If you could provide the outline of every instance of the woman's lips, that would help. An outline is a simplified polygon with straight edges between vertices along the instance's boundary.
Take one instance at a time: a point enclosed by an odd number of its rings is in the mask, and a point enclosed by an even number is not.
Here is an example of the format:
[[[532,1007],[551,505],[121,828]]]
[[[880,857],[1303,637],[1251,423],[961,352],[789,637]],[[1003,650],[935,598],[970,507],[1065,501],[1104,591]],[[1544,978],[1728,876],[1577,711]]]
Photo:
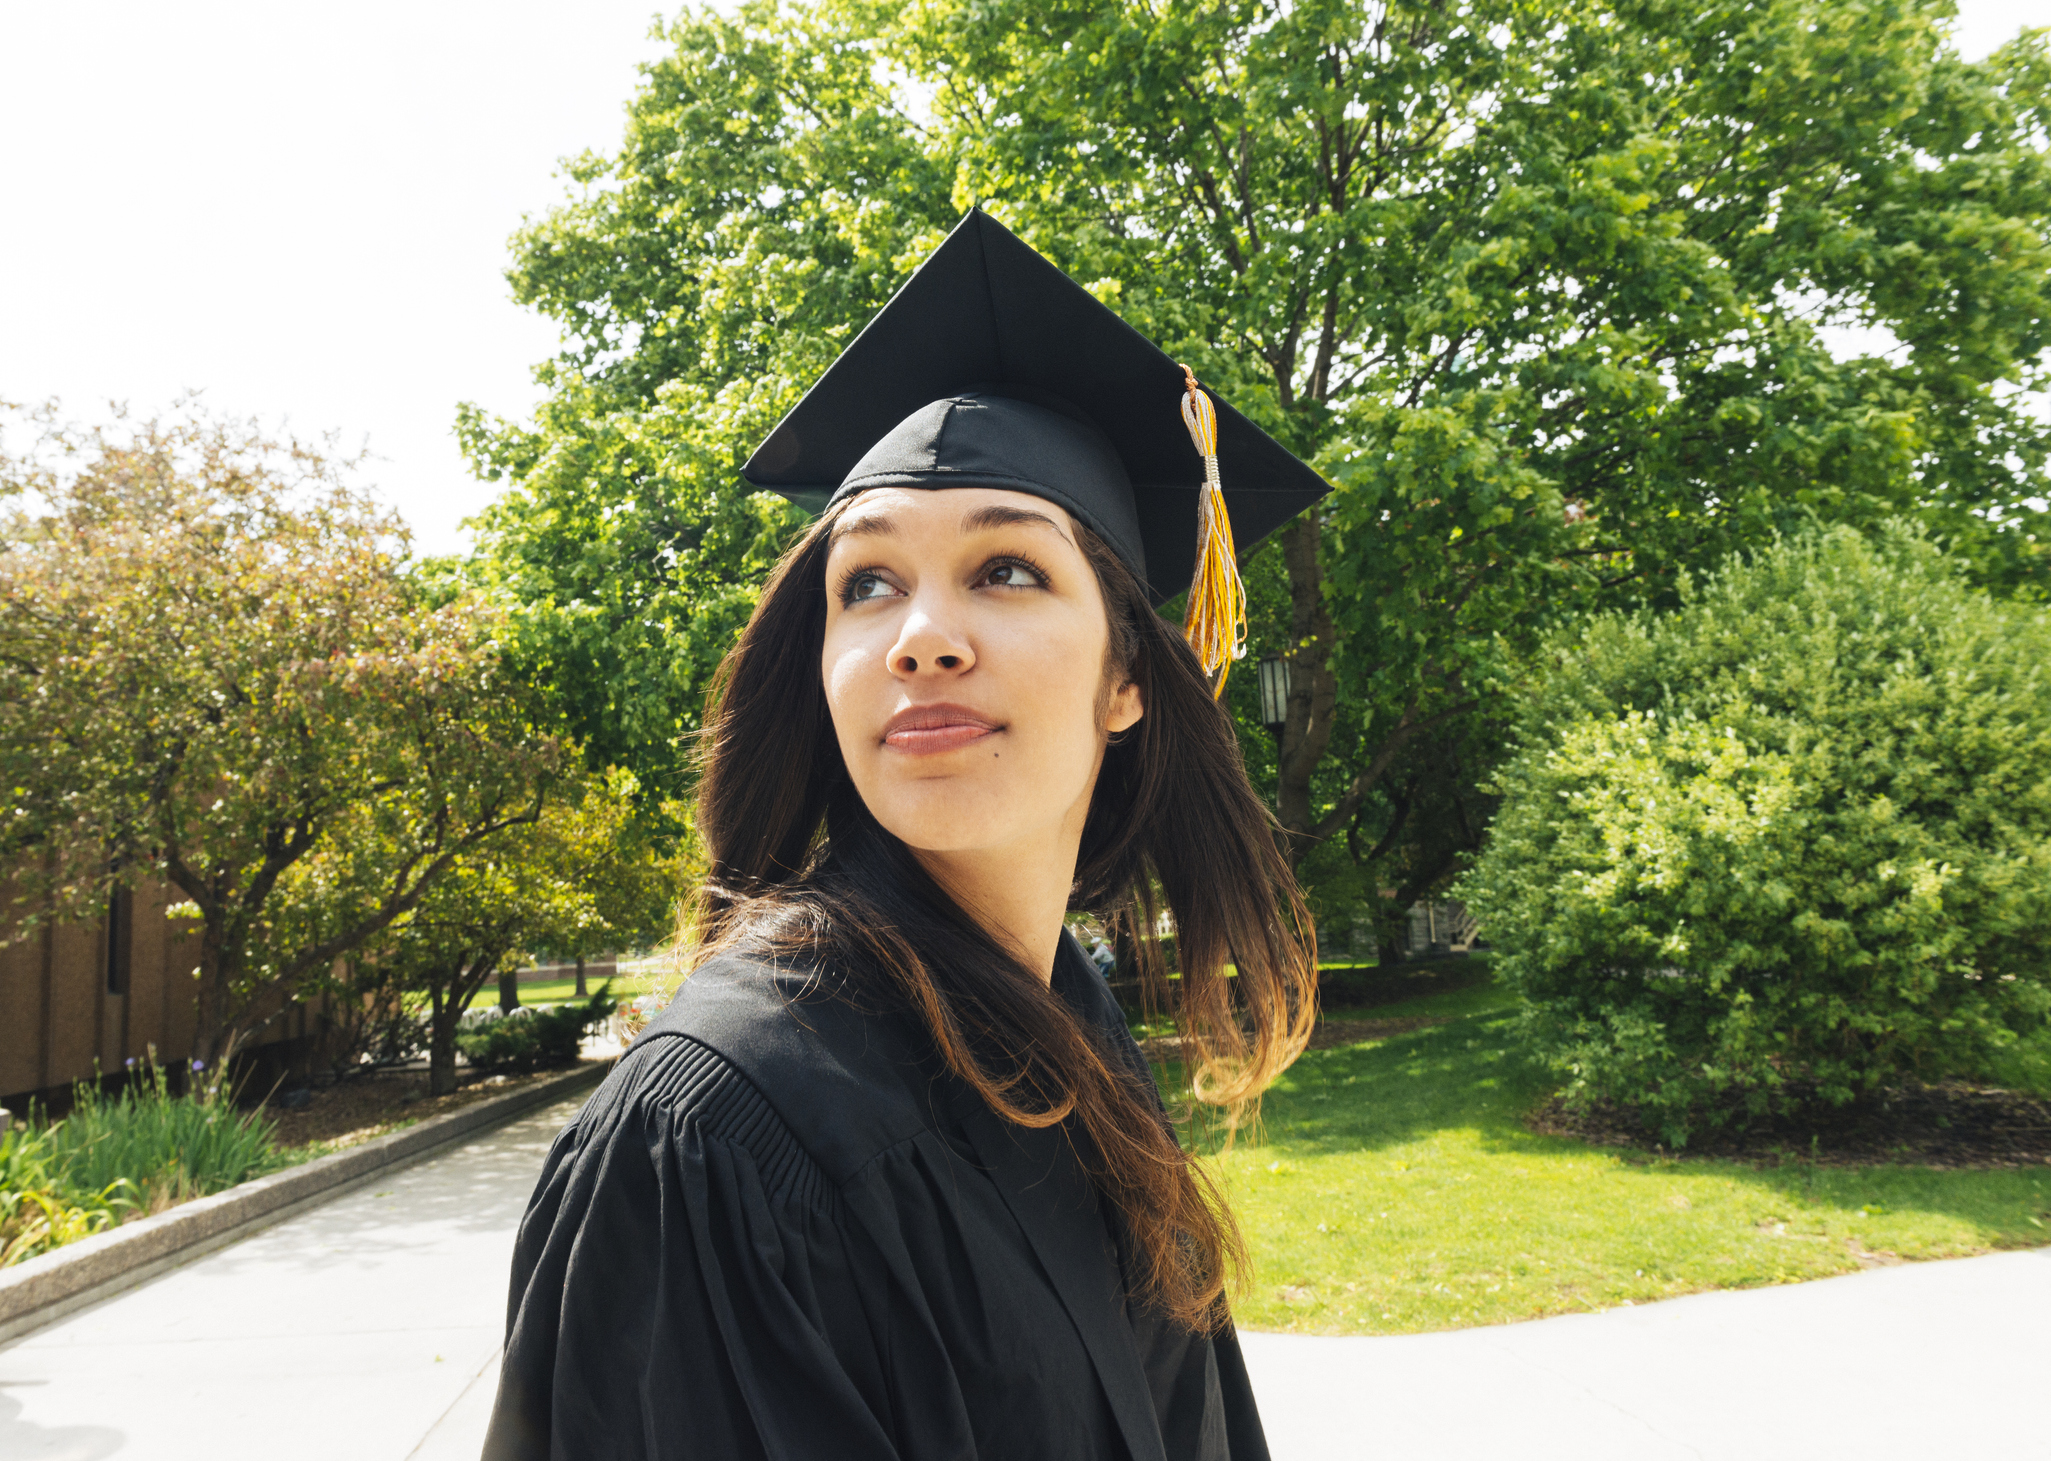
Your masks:
[[[915,755],[933,754],[958,749],[997,733],[1003,727],[983,716],[960,706],[938,705],[908,708],[893,716],[886,726],[883,741],[888,748]]]

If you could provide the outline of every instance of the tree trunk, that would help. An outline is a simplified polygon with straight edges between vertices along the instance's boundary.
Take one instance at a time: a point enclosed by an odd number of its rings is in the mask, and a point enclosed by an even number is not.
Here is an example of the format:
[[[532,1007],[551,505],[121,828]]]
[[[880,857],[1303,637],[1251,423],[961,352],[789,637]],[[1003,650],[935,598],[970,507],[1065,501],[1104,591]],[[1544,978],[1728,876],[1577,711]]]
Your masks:
[[[221,1039],[224,996],[220,941],[209,921],[201,930],[197,978],[199,983],[192,1058],[213,1065]]]
[[[232,1027],[230,1017],[230,989],[239,960],[231,958],[222,939],[203,927],[199,954],[197,1015],[192,1058],[201,1062],[207,1071],[216,1071],[234,1056],[240,1043],[238,1030]]]
[[[586,999],[588,995],[586,979],[586,957],[581,953],[576,956],[575,965],[576,970],[575,983],[575,994],[578,999]]]
[[[1144,994],[1137,950],[1128,916],[1116,916],[1109,920],[1110,942],[1115,961],[1108,981],[1121,1005],[1136,1009],[1144,1009]]]
[[[1331,741],[1337,704],[1336,677],[1330,665],[1338,634],[1324,602],[1318,554],[1320,527],[1316,510],[1302,514],[1280,532],[1290,586],[1292,648],[1286,657],[1290,668],[1288,706],[1279,746],[1277,814],[1284,833],[1282,850],[1293,870],[1321,839],[1314,830],[1316,820],[1311,783]]]
[[[499,996],[498,1003],[501,1010],[510,1011],[520,1007],[517,970],[508,968],[501,971],[498,976]]]
[[[430,1043],[429,1092],[432,1097],[454,1093],[457,1085],[455,1035],[463,1012],[460,1001],[452,998],[445,1006],[432,1014],[430,1026]]]

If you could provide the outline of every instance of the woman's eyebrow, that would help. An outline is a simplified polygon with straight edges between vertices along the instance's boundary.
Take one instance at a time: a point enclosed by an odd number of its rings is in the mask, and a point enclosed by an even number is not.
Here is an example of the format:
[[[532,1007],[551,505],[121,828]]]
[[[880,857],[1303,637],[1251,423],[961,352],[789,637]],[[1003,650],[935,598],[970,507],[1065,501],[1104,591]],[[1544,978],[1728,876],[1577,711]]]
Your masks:
[[[899,536],[898,524],[892,519],[883,513],[871,513],[866,515],[843,518],[834,528],[829,544],[836,543],[845,537],[860,535],[867,536]]]
[[[1053,517],[1040,512],[1003,505],[991,504],[972,510],[963,517],[960,530],[965,534],[1000,527],[1039,524],[1051,528],[1066,541],[1073,542],[1066,530]]]

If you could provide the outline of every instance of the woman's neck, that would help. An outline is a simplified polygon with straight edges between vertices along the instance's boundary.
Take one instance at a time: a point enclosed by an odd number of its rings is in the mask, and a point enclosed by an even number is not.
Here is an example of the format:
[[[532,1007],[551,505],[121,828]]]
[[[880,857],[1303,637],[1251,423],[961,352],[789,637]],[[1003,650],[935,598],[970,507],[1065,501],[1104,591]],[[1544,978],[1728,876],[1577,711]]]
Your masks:
[[[936,852],[914,849],[915,856],[935,881],[997,941],[1014,952],[1045,981],[1051,982],[1074,878],[1080,839],[1078,835],[1064,847],[1013,847],[957,852]]]

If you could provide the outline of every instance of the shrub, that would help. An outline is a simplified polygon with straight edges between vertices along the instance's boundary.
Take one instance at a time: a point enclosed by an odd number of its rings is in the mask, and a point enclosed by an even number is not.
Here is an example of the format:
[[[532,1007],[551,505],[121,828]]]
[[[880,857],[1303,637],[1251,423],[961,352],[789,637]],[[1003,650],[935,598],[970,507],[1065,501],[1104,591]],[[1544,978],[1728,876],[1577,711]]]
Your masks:
[[[567,1003],[540,1010],[521,1008],[499,1017],[483,1019],[458,1031],[456,1044],[473,1068],[486,1073],[524,1073],[576,1064],[584,1031],[608,1018],[617,1006],[609,994],[609,984],[596,991],[585,1004]]]
[[[123,1210],[132,1206],[127,1186],[120,1186],[82,1201],[62,1188],[53,1156],[48,1128],[19,1123],[0,1135],[0,1269],[115,1224]]]
[[[427,1043],[428,1011],[397,970],[371,956],[361,956],[328,985],[328,1015],[313,1056],[340,1080],[366,1068],[404,1064],[425,1051]]]
[[[52,1124],[33,1117],[0,1135],[0,1268],[97,1232],[139,1212],[153,1212],[221,1190],[285,1164],[274,1145],[272,1124],[258,1113],[241,1115],[218,1083],[175,1095],[163,1070],[146,1063],[139,1085],[111,1098],[89,1081],[74,1086],[72,1114]]]
[[[1551,674],[1527,712],[1520,749],[1498,778],[1504,801],[1487,848],[1459,890],[1490,932],[1499,974],[1526,999],[1527,1030],[1569,1082],[1569,1100],[1630,1104],[1676,1145],[1701,1124],[1793,1109],[1809,1099],[1842,1105],[1883,1084],[1978,1070],[2045,1021],[2051,904],[2051,626],[2043,612],[2002,605],[1967,587],[1929,541],[1898,525],[1869,542],[1848,529],[1809,532],[1707,579],[1669,616],[1604,617],[1550,642]]]

